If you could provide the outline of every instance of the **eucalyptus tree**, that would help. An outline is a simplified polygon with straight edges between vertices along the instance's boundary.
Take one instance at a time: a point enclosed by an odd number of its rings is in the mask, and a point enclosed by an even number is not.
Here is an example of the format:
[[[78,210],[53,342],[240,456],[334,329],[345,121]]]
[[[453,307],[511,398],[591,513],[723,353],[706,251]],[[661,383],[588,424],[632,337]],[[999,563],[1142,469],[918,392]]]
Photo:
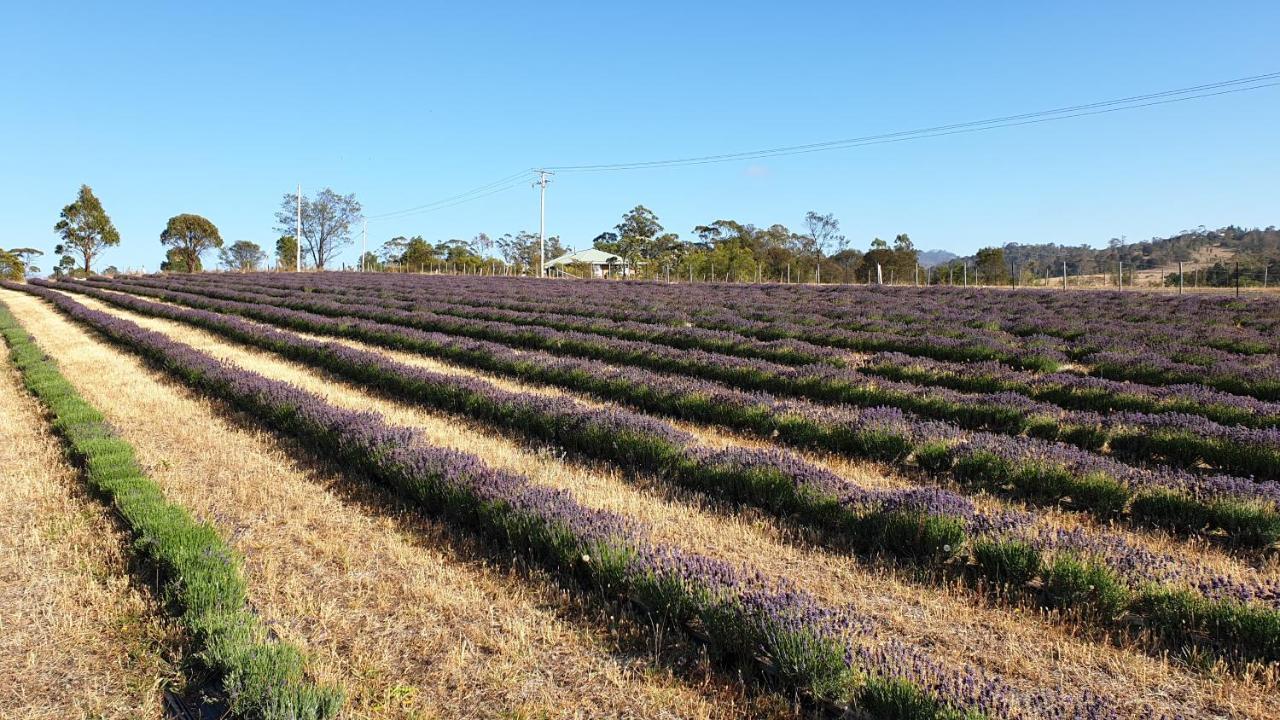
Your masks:
[[[222,249],[219,254],[220,263],[227,269],[242,272],[249,272],[258,270],[266,258],[266,254],[258,244],[245,240],[239,240]]]
[[[120,243],[120,236],[99,200],[88,185],[82,185],[75,200],[63,208],[54,229],[64,241],[56,247],[55,252],[63,257],[71,258],[74,266],[74,254],[82,258],[84,275],[92,274],[92,261],[107,247],[116,246]],[[60,267],[69,269],[66,263],[60,263]]]
[[[197,272],[201,264],[201,255],[208,250],[222,247],[223,241],[216,226],[206,218],[193,214],[181,214],[170,218],[165,228],[160,235],[161,244],[171,248],[175,257],[179,259],[186,272]]]
[[[313,198],[302,196],[300,203],[302,249],[310,257],[313,267],[322,271],[327,264],[334,260],[340,251],[352,243],[351,229],[363,219],[362,207],[353,194],[341,195],[329,188],[324,188]],[[299,197],[292,193],[285,193],[282,199],[280,209],[276,214],[277,231],[284,235],[294,235],[297,230],[299,211]]]

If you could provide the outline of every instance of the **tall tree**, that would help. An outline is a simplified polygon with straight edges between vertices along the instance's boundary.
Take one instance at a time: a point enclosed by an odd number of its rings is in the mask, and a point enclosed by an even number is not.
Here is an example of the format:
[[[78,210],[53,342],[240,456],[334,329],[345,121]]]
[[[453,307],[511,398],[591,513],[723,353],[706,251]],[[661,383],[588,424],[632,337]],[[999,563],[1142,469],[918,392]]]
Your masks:
[[[804,221],[807,234],[802,236],[801,251],[805,254],[820,262],[822,257],[833,250],[839,252],[847,249],[847,242],[845,236],[839,233],[840,227],[839,222],[832,213],[820,214],[815,211],[810,211],[806,213]]]
[[[206,218],[193,214],[181,214],[170,218],[165,228],[160,235],[161,244],[173,248],[183,260],[182,265],[191,273],[200,265],[200,256],[208,250],[222,247],[223,241],[216,226]]]
[[[28,273],[36,273],[40,272],[39,268],[30,263],[30,257],[37,255],[43,255],[43,251],[33,248],[13,248],[8,250],[0,250],[0,278],[18,281],[23,280]]]
[[[222,249],[219,254],[221,264],[228,269],[241,272],[247,272],[256,271],[265,260],[267,256],[260,246],[250,241],[242,240],[235,242],[229,246]]]
[[[410,271],[418,271],[440,259],[435,247],[425,240],[422,236],[418,235],[411,238],[399,236],[388,241],[382,245],[381,250],[385,262],[399,265]]]
[[[353,194],[341,195],[328,188],[324,188],[313,198],[303,197],[301,203],[301,238],[303,251],[307,253],[316,269],[323,270],[327,264],[334,259],[340,250],[352,243],[351,228],[362,219],[362,207]],[[277,231],[287,235],[295,232],[297,223],[298,199],[294,193],[286,193],[283,197],[280,210],[276,212]]]
[[[878,237],[873,239],[867,252],[862,256],[860,264],[855,273],[855,282],[867,280],[875,281],[878,267],[880,273],[880,278],[886,283],[895,282],[899,279],[896,273],[895,254],[886,241]]]
[[[297,270],[297,242],[293,235],[286,234],[281,236],[276,242],[276,269],[282,271],[292,271]]]
[[[1009,269],[1006,263],[1004,248],[983,248],[978,251],[975,257],[975,274],[979,282],[987,284],[1005,284],[1010,280]]]
[[[596,237],[594,245],[602,250],[614,253],[626,260],[633,272],[641,266],[641,260],[656,260],[660,254],[656,239],[661,235],[664,239],[663,245],[670,245],[674,236],[662,234],[664,229],[655,213],[642,205],[638,205],[624,214],[620,223],[615,227],[616,239],[610,240],[604,235]]]
[[[82,185],[75,201],[64,207],[60,214],[61,218],[54,228],[64,241],[56,252],[66,255],[79,254],[83,261],[83,272],[87,275],[92,273],[91,263],[106,247],[119,245],[120,239],[119,234],[106,213],[100,201],[89,186]]]
[[[919,253],[906,232],[896,236],[893,242],[893,264],[899,277],[906,278],[914,278],[919,260]]]
[[[166,251],[166,259],[161,262],[160,269],[163,272],[186,273],[202,272],[202,263],[198,254],[194,258],[194,263],[191,263],[191,257],[179,248],[171,247]]]
[[[537,268],[539,263],[539,240],[537,234],[525,231],[521,231],[513,235],[508,233],[497,239],[496,244],[506,262],[514,266],[521,266],[527,268]],[[547,260],[551,260],[565,253],[558,236],[550,236],[545,238]]]

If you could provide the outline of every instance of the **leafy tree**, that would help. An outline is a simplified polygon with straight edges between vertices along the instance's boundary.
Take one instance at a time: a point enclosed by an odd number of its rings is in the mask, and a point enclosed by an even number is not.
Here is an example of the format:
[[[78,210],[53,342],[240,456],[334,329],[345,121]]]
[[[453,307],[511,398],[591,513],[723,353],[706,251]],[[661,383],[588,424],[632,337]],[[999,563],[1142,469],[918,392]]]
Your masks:
[[[893,256],[892,263],[897,276],[901,278],[914,278],[918,266],[919,254],[908,235],[903,233],[896,236],[893,243]]]
[[[293,271],[297,269],[297,243],[295,238],[291,235],[283,235],[276,241],[276,266],[278,270],[285,271]]]
[[[18,281],[23,280],[27,274],[40,272],[39,268],[30,263],[31,256],[43,255],[43,251],[33,248],[14,248],[9,250],[0,250],[0,278]]]
[[[75,277],[84,277],[85,271],[76,267],[76,262],[75,258],[68,254],[63,253],[62,246],[60,245],[55,248],[55,252],[60,253],[59,263],[53,268],[53,275],[56,277],[70,276]]]
[[[189,264],[191,261],[190,257],[185,251],[180,248],[172,247],[166,253],[166,259],[161,262],[160,269],[162,272],[185,273],[193,273],[202,271],[202,263],[198,254],[194,259],[194,264]]]
[[[460,239],[452,239],[435,244],[434,252],[442,257],[443,261],[456,268],[460,267],[469,270],[474,270],[486,262],[485,257],[478,252],[478,240],[467,241]],[[555,256],[549,255],[548,260]]]
[[[25,277],[25,265],[20,259],[9,251],[0,250],[0,279],[5,279],[15,281],[22,281]]]
[[[873,239],[868,250],[863,256],[855,274],[857,282],[869,280],[874,283],[877,278],[877,267],[879,271],[879,277],[886,283],[893,282],[898,279],[896,271],[896,256],[886,241],[878,237]]]
[[[807,234],[798,236],[800,252],[805,256],[812,259],[815,264],[821,264],[823,256],[833,248],[837,251],[843,251],[847,246],[847,240],[839,231],[839,222],[832,213],[820,214],[815,211],[809,211],[805,217],[805,226]]]
[[[723,279],[727,273],[730,278],[736,278],[739,273],[747,273],[753,281],[758,270],[763,271],[762,263],[771,249],[786,248],[790,233],[781,224],[762,231],[752,225],[730,220],[718,220],[708,225],[697,226],[692,230],[699,240],[694,245],[699,251],[689,257],[683,272],[693,269],[695,277],[700,274]],[[790,250],[786,250],[783,256],[779,256],[780,267],[784,267],[791,258]]]
[[[410,238],[399,236],[384,243],[381,249],[385,262],[396,264],[410,270],[416,271],[441,259],[434,246],[427,242],[421,235]]]
[[[221,250],[219,255],[221,264],[228,269],[243,272],[257,271],[267,256],[259,245],[250,241],[240,240]]]
[[[351,227],[362,219],[362,207],[353,194],[341,195],[328,188],[323,188],[313,199],[303,196],[301,204],[301,230],[302,248],[310,257],[315,268],[321,270],[334,259],[339,251],[352,243]],[[298,197],[292,193],[286,193],[283,197],[280,210],[276,212],[277,231],[286,234],[294,232],[297,225]]]
[[[669,266],[678,259],[684,249],[676,234],[666,233],[655,213],[642,205],[638,205],[623,215],[621,222],[615,228],[616,232],[604,232],[593,240],[593,246],[601,250],[615,254],[624,259],[633,274],[641,272],[653,276],[662,271],[662,266]]]
[[[539,240],[537,234],[524,231],[520,231],[514,235],[507,233],[497,240],[496,244],[504,259],[513,266],[528,268],[537,268],[539,264]],[[551,260],[565,253],[564,249],[558,236],[545,237],[547,259]]]
[[[839,277],[842,283],[857,282],[858,278],[856,271],[862,261],[863,253],[856,249],[845,248],[828,257],[828,261],[833,267],[829,270],[825,263],[823,271],[824,277]]]
[[[222,247],[223,241],[216,226],[206,218],[193,214],[181,214],[170,218],[165,228],[160,235],[161,244],[173,248],[182,259],[181,265],[189,272],[194,272],[201,264],[200,256],[204,251]]]
[[[91,263],[106,247],[119,245],[120,239],[119,234],[106,213],[100,201],[89,186],[82,185],[75,201],[64,207],[60,214],[61,218],[54,228],[64,242],[58,246],[57,253],[68,256],[79,254],[83,261],[83,272],[86,276],[92,272]]]
[[[1008,264],[1005,258],[1004,248],[984,248],[979,250],[975,256],[975,273],[979,281],[986,284],[1007,284],[1010,278]]]

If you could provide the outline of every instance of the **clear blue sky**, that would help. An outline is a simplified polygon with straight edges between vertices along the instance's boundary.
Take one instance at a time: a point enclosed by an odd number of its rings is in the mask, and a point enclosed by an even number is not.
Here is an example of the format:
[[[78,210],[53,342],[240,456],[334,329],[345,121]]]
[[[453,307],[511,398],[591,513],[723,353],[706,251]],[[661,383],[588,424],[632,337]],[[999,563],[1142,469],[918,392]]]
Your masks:
[[[295,185],[356,193],[371,216],[453,195],[528,167],[681,157],[852,137],[1096,101],[1280,70],[1275,44],[1280,2],[911,3],[907,4],[764,2],[513,3],[8,3],[0,30],[0,246],[34,245],[51,251],[58,212],[84,182],[96,190],[124,238],[103,263],[155,269],[163,254],[157,238],[169,216],[189,211],[213,219],[226,239],[274,243],[273,212]],[[1026,127],[841,151],[694,167],[558,177],[548,193],[548,231],[581,248],[638,202],[653,209],[668,228],[688,237],[693,226],[722,218],[797,228],[806,210],[834,212],[856,246],[907,231],[921,248],[966,252],[1004,242],[1104,243],[1110,237],[1144,238],[1199,226],[1280,224],[1275,168],[1280,165],[1280,87],[1213,99]],[[537,229],[537,192],[524,186],[438,212],[369,224],[371,247],[397,234],[422,234],[432,240]]]

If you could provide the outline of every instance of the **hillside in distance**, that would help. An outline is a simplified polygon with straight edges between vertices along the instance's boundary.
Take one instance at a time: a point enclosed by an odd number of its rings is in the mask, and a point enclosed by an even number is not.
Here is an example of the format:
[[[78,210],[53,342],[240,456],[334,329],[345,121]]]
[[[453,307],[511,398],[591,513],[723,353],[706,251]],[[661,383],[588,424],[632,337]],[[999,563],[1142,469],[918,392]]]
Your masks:
[[[1264,229],[1229,226],[1215,230],[1197,229],[1184,231],[1168,237],[1133,242],[1112,238],[1105,247],[1059,245],[1054,243],[1027,244],[1009,243],[1003,246],[1006,262],[1013,262],[1023,268],[1059,268],[1065,261],[1072,276],[1106,272],[1118,262],[1136,270],[1175,270],[1178,262],[1186,263],[1187,269],[1222,262],[1261,263],[1280,259],[1280,230],[1271,225]],[[968,256],[965,260],[973,261],[975,256]]]
[[[920,265],[927,268],[945,264],[958,258],[958,255],[946,250],[926,250],[919,253],[918,260]]]

